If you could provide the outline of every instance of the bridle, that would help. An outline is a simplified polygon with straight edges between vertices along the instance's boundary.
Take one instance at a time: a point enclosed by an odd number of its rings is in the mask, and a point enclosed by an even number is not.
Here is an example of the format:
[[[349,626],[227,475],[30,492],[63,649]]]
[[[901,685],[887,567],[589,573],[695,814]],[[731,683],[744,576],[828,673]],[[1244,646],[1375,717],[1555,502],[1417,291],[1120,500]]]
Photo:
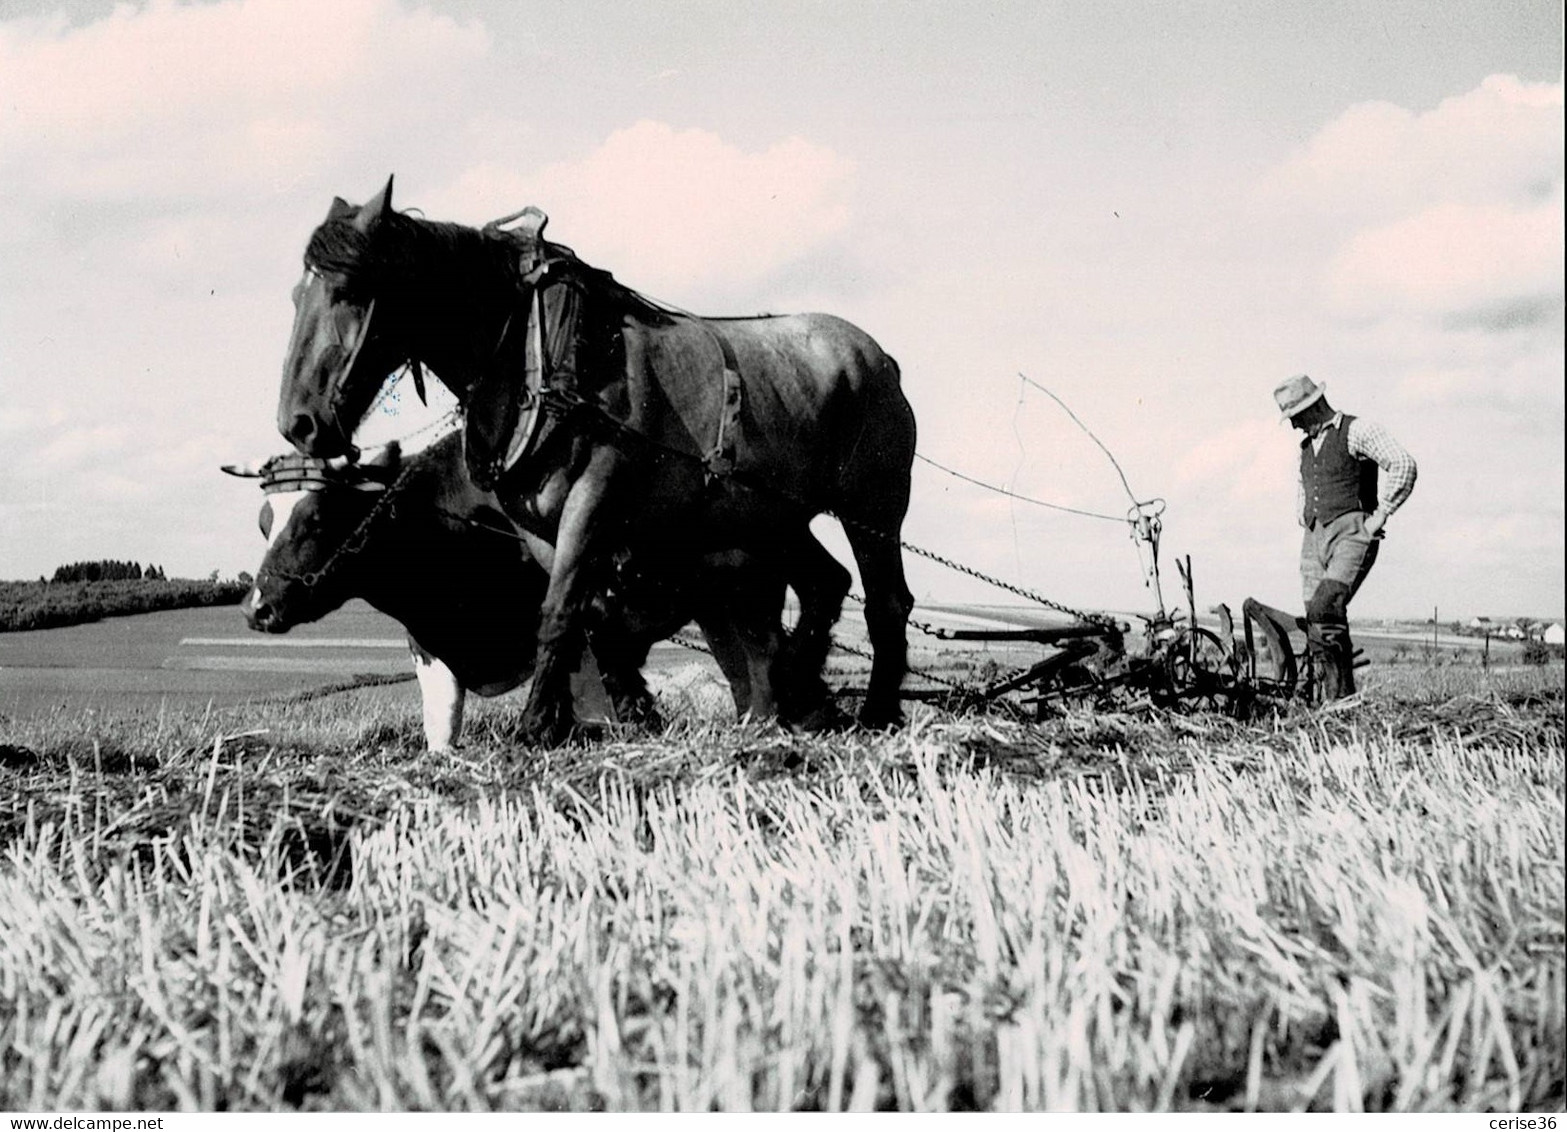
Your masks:
[[[347,358],[326,390],[325,403],[325,415],[338,433],[347,435],[342,426],[339,411],[346,389],[350,386],[356,364],[369,340],[378,300],[373,296],[369,302],[352,346],[347,351]],[[313,280],[324,280],[324,273],[311,263],[306,262],[301,286],[307,286]],[[342,351],[344,344],[336,319],[329,319],[335,344]],[[422,401],[424,397],[422,373],[416,370],[416,383]],[[400,369],[409,362],[404,358],[393,370]]]
[[[407,479],[406,468],[389,484],[372,488],[341,483],[330,484],[308,490],[378,490],[379,497],[362,520],[318,569],[301,573],[272,568],[269,572],[287,581],[297,582],[309,590],[314,590],[324,582],[339,562],[352,557],[361,551],[373,525],[383,512],[390,514],[395,512],[393,500]]]
[[[258,570],[257,584],[263,574],[270,574],[289,582],[297,582],[312,591],[323,583],[340,561],[348,559],[362,550],[373,526],[383,512],[390,514],[395,512],[395,498],[409,480],[410,467],[403,465],[389,483],[370,477],[354,480],[335,474],[325,460],[290,453],[267,461],[259,470],[254,472],[229,465],[222,469],[232,475],[260,479],[263,492],[269,495],[287,492],[357,491],[378,493],[379,497],[365,516],[317,569],[298,573],[273,567]]]

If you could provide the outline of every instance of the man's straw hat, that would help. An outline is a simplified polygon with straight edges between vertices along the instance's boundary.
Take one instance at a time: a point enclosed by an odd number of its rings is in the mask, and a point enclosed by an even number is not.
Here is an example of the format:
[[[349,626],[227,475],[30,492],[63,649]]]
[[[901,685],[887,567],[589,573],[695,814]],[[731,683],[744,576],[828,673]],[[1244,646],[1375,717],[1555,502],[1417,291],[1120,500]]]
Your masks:
[[[1274,396],[1281,413],[1281,421],[1287,421],[1322,398],[1326,387],[1325,382],[1320,384],[1313,381],[1309,376],[1302,374],[1290,378],[1278,385],[1274,391]]]

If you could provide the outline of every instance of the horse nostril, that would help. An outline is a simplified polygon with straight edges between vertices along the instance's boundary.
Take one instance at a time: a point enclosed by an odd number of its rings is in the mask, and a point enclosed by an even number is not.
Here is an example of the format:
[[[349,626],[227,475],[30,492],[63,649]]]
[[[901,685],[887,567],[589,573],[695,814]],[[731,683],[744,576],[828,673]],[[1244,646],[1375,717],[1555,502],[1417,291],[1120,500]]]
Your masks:
[[[292,421],[283,431],[285,438],[297,446],[307,445],[315,438],[316,430],[316,424],[314,419],[310,414],[300,413],[295,415]]]
[[[250,628],[254,630],[264,630],[272,619],[273,611],[257,593],[253,592],[251,597],[242,606],[242,611]]]

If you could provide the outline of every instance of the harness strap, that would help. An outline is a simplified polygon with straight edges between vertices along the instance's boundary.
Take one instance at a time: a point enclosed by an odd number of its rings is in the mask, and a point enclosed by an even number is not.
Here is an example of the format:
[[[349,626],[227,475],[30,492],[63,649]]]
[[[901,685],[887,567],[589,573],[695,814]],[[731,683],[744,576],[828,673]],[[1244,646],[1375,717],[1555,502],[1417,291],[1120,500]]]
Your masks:
[[[738,361],[731,345],[725,336],[711,331],[719,347],[723,358],[723,399],[714,443],[705,456],[704,463],[708,480],[729,476],[734,472],[736,460],[736,435],[739,428],[743,394]]]
[[[525,339],[523,383],[524,387],[518,413],[518,419],[504,455],[498,464],[496,480],[509,471],[526,455],[535,440],[542,418],[541,396],[545,379],[545,356],[543,346],[543,313],[540,296],[540,289],[535,281],[532,290]]]

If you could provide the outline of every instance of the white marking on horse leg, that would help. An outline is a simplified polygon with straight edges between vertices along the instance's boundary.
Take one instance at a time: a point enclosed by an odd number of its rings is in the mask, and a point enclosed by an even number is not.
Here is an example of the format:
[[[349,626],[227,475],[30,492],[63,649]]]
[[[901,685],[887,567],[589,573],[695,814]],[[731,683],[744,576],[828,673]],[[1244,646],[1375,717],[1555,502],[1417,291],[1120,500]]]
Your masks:
[[[423,722],[428,748],[437,753],[450,751],[460,735],[465,701],[465,690],[449,666],[423,649],[410,638],[409,644],[421,693]]]

